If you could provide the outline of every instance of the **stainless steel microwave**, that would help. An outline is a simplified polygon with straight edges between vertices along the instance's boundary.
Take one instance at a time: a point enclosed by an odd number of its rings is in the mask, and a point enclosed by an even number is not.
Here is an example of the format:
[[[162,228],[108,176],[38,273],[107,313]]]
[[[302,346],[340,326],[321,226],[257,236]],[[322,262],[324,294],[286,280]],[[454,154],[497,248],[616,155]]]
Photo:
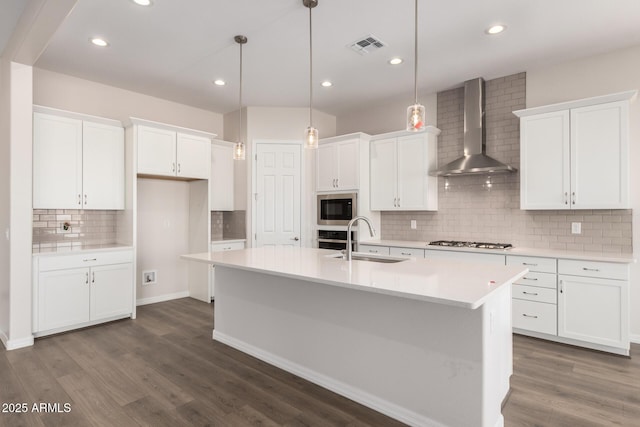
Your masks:
[[[357,193],[338,193],[336,194],[323,194],[317,195],[317,221],[318,225],[347,225],[349,221],[357,215]]]

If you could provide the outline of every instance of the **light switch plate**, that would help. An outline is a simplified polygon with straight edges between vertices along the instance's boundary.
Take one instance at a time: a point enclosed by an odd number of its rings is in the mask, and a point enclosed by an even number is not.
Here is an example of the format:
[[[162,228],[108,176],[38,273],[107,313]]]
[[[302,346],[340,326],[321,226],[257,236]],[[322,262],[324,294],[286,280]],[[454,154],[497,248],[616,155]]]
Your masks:
[[[579,222],[572,222],[571,226],[571,230],[572,234],[581,234],[581,223]]]
[[[412,220],[411,219],[410,224],[411,229],[417,229],[417,222],[416,220]]]

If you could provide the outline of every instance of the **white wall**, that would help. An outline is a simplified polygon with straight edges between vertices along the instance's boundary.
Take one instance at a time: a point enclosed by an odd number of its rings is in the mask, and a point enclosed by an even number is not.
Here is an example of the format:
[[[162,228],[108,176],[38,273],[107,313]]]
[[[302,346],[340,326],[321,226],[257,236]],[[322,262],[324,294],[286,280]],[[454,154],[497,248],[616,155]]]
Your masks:
[[[119,120],[125,124],[129,117],[134,117],[214,133],[222,137],[223,131],[223,115],[209,111],[138,93],[42,69],[34,68],[33,99],[34,104]]]
[[[10,114],[10,103],[9,88],[10,82],[9,61],[0,57],[0,335],[4,344],[8,340],[10,323],[10,282],[9,269],[10,257],[9,242],[5,237],[5,231],[9,229],[10,205],[10,161],[9,157],[10,149],[9,124]]]
[[[240,168],[245,167],[245,171],[240,170],[241,175],[246,177],[246,191],[244,195],[240,192],[235,194],[246,201],[247,213],[247,245],[252,245],[253,232],[251,210],[252,205],[250,196],[252,181],[251,159],[253,154],[251,148],[253,141],[282,141],[303,140],[305,130],[309,124],[309,110],[304,108],[255,107],[246,107],[247,159],[244,165],[235,164]],[[315,194],[315,150],[302,150],[302,181],[301,185],[302,197],[301,201],[302,219],[301,223],[302,231],[303,246],[309,246],[312,230],[315,219],[313,212],[313,198]],[[336,136],[336,117],[314,109],[313,118],[313,125],[318,129],[320,138]]]
[[[138,203],[137,208],[137,217],[138,237],[136,250],[137,254],[137,300],[141,300],[188,292],[187,274],[187,262],[179,260],[180,255],[189,253],[188,237],[189,219],[189,182],[153,179],[138,179],[137,184]],[[157,284],[141,286],[142,271],[153,270],[158,270]]]
[[[601,95],[634,89],[640,89],[640,46],[635,47],[572,61],[546,68],[527,71],[527,108],[531,107]],[[640,256],[640,170],[637,166],[640,162],[640,100],[636,99],[630,106],[630,151],[631,194],[633,214],[633,242],[635,255]],[[633,341],[640,343],[640,264],[632,264],[631,297],[631,332]]]
[[[400,99],[392,99],[369,106],[365,106],[348,114],[340,115],[337,120],[337,134],[340,135],[358,132],[363,132],[372,135],[395,131],[404,130],[406,126],[406,111],[408,106],[412,103],[412,99],[398,98]],[[424,94],[419,96],[419,100],[425,107],[427,125],[437,126],[437,94]]]

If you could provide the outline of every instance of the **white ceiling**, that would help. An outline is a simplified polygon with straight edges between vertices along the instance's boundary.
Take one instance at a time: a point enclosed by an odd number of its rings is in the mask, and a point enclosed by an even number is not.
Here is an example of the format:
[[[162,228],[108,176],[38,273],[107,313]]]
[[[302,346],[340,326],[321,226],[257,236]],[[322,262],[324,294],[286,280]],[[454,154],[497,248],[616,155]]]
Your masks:
[[[223,113],[238,109],[239,48],[232,38],[238,34],[246,35],[250,41],[244,47],[244,104],[258,106],[308,106],[308,9],[298,0],[154,0],[153,7],[141,7],[128,0],[80,0],[35,66]],[[640,0],[419,0],[419,85],[421,93],[431,93],[460,85],[465,80],[479,76],[489,79],[531,69],[565,60],[640,44]],[[314,107],[331,114],[339,115],[382,100],[404,97],[411,103],[413,88],[413,0],[319,0],[319,6],[313,9],[314,47]],[[380,38],[388,46],[362,57],[345,46],[370,33]],[[483,30],[497,22],[507,24],[507,31],[497,36],[487,36]],[[103,35],[111,45],[104,49],[95,48],[87,40],[94,35]],[[393,55],[405,58],[404,64],[392,68],[387,62]],[[214,86],[211,81],[221,77],[229,83],[223,87]],[[327,89],[319,85],[324,78],[333,81],[334,86]],[[2,0],[4,17],[4,3],[19,4],[19,0]]]

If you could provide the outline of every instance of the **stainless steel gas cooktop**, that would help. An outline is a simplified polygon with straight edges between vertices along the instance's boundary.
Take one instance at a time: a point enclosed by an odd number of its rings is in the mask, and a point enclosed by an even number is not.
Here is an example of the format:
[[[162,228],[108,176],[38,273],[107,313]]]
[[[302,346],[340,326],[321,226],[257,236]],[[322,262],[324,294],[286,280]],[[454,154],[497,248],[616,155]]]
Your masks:
[[[502,250],[512,248],[513,246],[507,243],[496,243],[480,242],[458,241],[439,240],[437,241],[433,241],[428,243],[428,245],[447,247],[451,247],[489,249],[498,249]]]

